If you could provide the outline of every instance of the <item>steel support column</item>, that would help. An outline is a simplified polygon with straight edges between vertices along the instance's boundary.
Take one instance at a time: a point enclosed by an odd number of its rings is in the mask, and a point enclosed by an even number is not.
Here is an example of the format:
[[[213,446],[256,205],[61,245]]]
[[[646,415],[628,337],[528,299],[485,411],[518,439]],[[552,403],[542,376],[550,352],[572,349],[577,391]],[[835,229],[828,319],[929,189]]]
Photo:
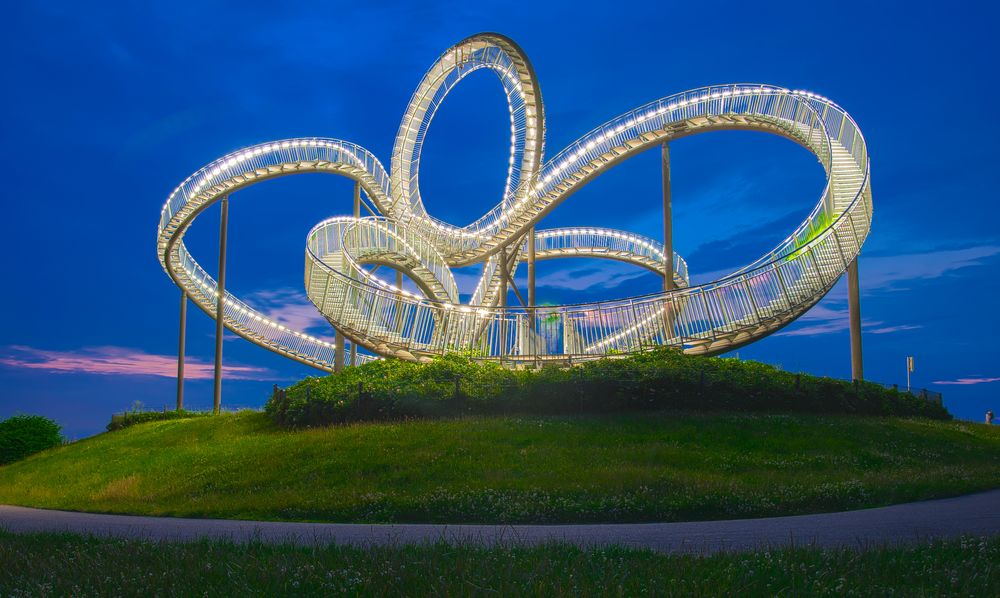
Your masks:
[[[395,275],[395,285],[397,289],[397,297],[395,321],[395,328],[397,333],[402,334],[402,298],[403,278],[403,274],[400,270],[396,270]]]
[[[186,333],[187,293],[185,289],[181,289],[181,295],[178,355],[177,376],[176,410],[181,411],[183,407],[184,379]]]
[[[666,292],[675,288],[674,279],[672,232],[672,210],[671,177],[669,143],[662,143],[662,162],[663,223],[664,267],[663,288]]]
[[[664,263],[663,282],[663,291],[669,291],[675,288],[672,235],[672,199],[669,143],[663,143],[661,147],[663,216],[663,259]],[[665,332],[667,337],[672,338],[674,334],[675,321],[676,315],[671,303],[664,301]]]
[[[536,244],[535,227],[532,227],[527,234],[527,247],[528,251],[527,256],[527,298],[528,307],[532,308],[536,306],[536,293],[535,289],[536,273]]]
[[[226,259],[228,216],[228,196],[224,196],[221,201],[220,238],[218,277],[216,299],[216,330],[214,376],[214,390],[213,413],[218,414],[221,409],[222,375],[222,358],[224,327],[224,308],[226,273]]]
[[[851,371],[853,380],[863,380],[862,340],[861,333],[861,322],[859,288],[858,269],[857,257],[854,257],[848,268],[848,298],[851,353]]]
[[[334,372],[340,372],[344,369],[345,355],[345,337],[341,330],[336,330],[335,343]]]
[[[353,216],[356,218],[360,218],[361,193],[361,189],[360,182],[355,182],[354,186],[353,205]]]

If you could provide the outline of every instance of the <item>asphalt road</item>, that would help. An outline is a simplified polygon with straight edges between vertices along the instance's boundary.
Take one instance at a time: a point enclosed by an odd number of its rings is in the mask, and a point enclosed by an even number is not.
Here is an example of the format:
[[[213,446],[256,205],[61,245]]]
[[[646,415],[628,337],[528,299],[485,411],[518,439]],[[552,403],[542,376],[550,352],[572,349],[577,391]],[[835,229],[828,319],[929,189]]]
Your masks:
[[[958,497],[837,513],[767,518],[676,523],[551,525],[345,524],[247,521],[94,514],[0,505],[0,528],[16,533],[68,532],[125,538],[176,541],[191,541],[204,538],[224,539],[236,542],[255,541],[307,545],[335,543],[362,546],[442,542],[484,545],[507,544],[535,544],[558,540],[582,546],[618,545],[647,548],[668,553],[709,553],[785,546],[862,547],[903,544],[962,535],[1000,535],[1000,489]]]

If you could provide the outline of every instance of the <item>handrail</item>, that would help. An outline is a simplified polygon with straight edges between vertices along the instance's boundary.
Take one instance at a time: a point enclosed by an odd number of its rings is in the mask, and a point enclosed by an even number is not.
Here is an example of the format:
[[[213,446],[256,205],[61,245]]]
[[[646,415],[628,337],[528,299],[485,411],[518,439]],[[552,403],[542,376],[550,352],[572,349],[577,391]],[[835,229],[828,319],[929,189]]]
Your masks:
[[[544,114],[533,70],[518,46],[494,33],[466,39],[444,53],[418,87],[397,136],[391,173],[366,149],[350,142],[318,138],[295,139],[254,146],[222,157],[188,177],[169,197],[161,213],[157,250],[164,269],[210,316],[216,301],[215,281],[188,255],[182,237],[197,215],[217,200],[263,179],[305,172],[332,172],[358,181],[382,216],[365,218],[338,217],[323,221],[310,231],[306,251],[306,287],[309,298],[336,327],[374,353],[420,360],[456,349],[503,362],[580,359],[640,350],[653,345],[671,345],[690,353],[712,354],[730,350],[770,333],[798,317],[825,294],[859,252],[871,223],[870,166],[865,141],[855,121],[839,105],[812,93],[759,84],[710,85],[653,101],[598,126],[543,162]],[[771,251],[730,275],[695,286],[687,286],[687,263],[678,255],[672,256],[677,289],[624,299],[557,306],[494,306],[500,285],[496,256],[503,247],[516,247],[515,270],[526,247],[525,232],[583,185],[620,162],[671,139],[719,129],[761,130],[790,138],[817,155],[828,177],[819,201],[802,224]],[[499,75],[506,91],[512,122],[511,164],[502,201],[470,225],[460,228],[434,219],[424,210],[417,183],[419,148],[431,120],[449,90],[474,69],[489,68]],[[661,243],[632,233],[592,227],[538,230],[534,239],[540,259],[582,255],[619,259],[661,272],[665,258]],[[280,327],[228,293],[224,298],[225,325],[241,336],[304,363],[328,370],[333,361],[331,342]],[[471,305],[460,305],[451,267],[486,263]],[[415,279],[424,297],[399,288],[364,270],[365,263],[387,263]]]

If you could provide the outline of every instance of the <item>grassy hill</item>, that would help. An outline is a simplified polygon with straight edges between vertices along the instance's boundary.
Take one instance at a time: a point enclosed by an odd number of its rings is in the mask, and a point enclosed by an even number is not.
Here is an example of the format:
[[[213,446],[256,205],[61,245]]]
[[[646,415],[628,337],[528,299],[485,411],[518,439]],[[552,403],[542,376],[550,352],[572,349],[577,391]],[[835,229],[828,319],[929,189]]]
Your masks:
[[[232,518],[382,522],[574,522],[663,521],[762,516],[841,510],[958,494],[1000,486],[1000,429],[962,422],[852,416],[724,415],[685,415],[669,413],[574,417],[503,417],[360,424],[293,431],[277,428],[263,413],[244,413],[147,423],[73,443],[0,468],[0,503],[87,511]]]

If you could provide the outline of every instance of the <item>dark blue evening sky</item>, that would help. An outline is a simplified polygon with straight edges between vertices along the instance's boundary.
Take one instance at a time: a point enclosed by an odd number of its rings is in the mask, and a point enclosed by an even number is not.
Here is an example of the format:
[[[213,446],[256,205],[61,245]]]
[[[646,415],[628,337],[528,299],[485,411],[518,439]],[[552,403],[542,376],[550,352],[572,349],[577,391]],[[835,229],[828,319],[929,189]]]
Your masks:
[[[311,134],[350,140],[369,148],[387,165],[400,114],[425,70],[446,47],[477,31],[503,32],[525,48],[539,77],[547,115],[547,156],[589,129],[646,101],[710,83],[758,82],[811,90],[834,99],[854,116],[867,138],[872,159],[874,224],[860,261],[866,378],[905,384],[904,356],[916,356],[915,385],[943,391],[947,406],[959,417],[979,419],[986,408],[1000,409],[1000,351],[997,347],[1000,246],[997,211],[997,10],[987,3],[627,3],[364,3],[98,3],[26,1],[6,8],[0,41],[5,60],[0,107],[5,170],[1,224],[4,291],[0,296],[0,417],[23,411],[57,418],[72,438],[91,434],[136,400],[153,409],[173,403],[179,293],[159,267],[154,248],[157,216],[168,193],[189,174],[227,151],[258,142]],[[825,180],[815,158],[786,140],[756,133],[727,132],[684,139],[672,144],[676,249],[687,258],[695,281],[746,264],[784,238],[815,204]],[[314,175],[271,181],[233,196],[230,220],[229,289],[291,323],[324,333],[323,321],[306,301],[302,290],[304,237],[324,217],[350,212],[351,183],[343,178]],[[432,214],[460,225],[473,220],[497,203],[504,182],[509,122],[500,83],[484,70],[457,87],[436,116],[425,148],[420,187]],[[603,176],[557,209],[541,226],[611,226],[661,236],[659,154],[650,151]],[[803,319],[739,353],[792,370],[848,378],[850,369],[844,282]],[[616,262],[566,260],[539,264],[539,301],[557,303],[621,297],[656,290],[657,278]],[[259,407],[274,385],[317,373],[236,338],[224,344],[226,364],[248,366],[224,383],[224,406]],[[193,308],[188,321],[189,370],[188,406],[201,409],[211,405],[212,320]],[[206,265],[215,263],[218,208],[201,216],[188,235],[189,248]],[[465,285],[475,272],[463,271],[456,277]]]

